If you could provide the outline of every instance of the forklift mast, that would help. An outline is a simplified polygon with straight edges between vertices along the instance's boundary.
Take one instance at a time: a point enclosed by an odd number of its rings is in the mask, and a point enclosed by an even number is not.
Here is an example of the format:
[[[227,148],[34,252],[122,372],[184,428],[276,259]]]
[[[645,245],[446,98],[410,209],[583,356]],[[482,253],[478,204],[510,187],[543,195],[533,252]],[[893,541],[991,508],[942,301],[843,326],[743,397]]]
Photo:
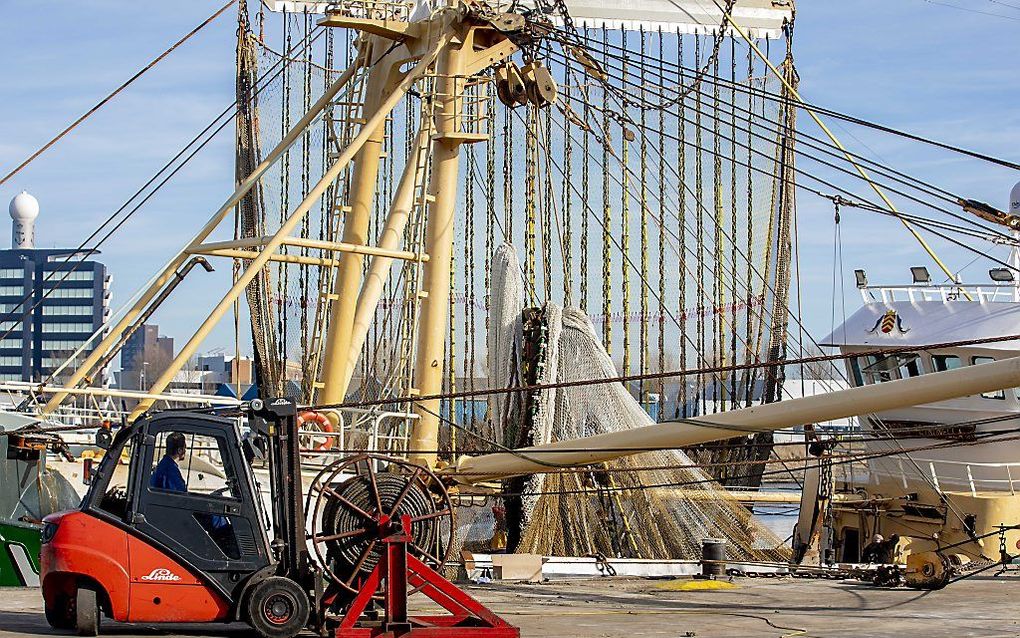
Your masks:
[[[291,398],[275,398],[264,401],[257,398],[250,403],[250,423],[253,431],[266,437],[268,453],[274,536],[271,545],[279,562],[278,574],[310,586],[314,571],[309,556],[306,539],[301,472],[300,443],[296,403]]]

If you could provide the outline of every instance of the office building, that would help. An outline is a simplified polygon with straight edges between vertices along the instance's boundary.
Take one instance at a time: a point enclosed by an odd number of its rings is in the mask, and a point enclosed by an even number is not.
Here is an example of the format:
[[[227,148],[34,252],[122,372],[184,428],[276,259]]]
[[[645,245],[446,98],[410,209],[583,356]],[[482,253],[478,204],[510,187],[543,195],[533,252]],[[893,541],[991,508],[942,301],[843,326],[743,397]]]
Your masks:
[[[143,324],[128,337],[121,350],[121,369],[118,380],[118,386],[124,389],[144,389],[147,382],[150,383],[164,372],[174,357],[174,342],[172,337],[161,336],[157,324]]]
[[[109,312],[110,278],[105,265],[74,249],[40,249],[35,247],[35,221],[39,213],[39,204],[31,194],[23,192],[11,200],[9,211],[13,221],[11,250],[0,250],[0,381],[42,381],[47,379],[97,332],[101,331]],[[94,386],[107,383],[104,369],[93,381]],[[65,378],[74,368],[72,363],[56,379]],[[78,360],[91,350],[86,346]]]

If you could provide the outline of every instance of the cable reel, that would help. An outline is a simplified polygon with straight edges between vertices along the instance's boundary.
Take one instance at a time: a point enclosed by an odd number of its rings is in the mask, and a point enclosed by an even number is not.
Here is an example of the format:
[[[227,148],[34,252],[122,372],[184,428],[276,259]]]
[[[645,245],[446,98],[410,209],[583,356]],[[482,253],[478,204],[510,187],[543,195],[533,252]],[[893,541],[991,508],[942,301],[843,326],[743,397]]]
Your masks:
[[[442,568],[453,548],[453,509],[449,496],[438,477],[428,469],[401,459],[366,453],[339,460],[322,469],[311,483],[306,501],[312,550],[328,581],[337,589],[357,594],[386,551],[386,538],[394,533],[404,520],[410,523],[409,533],[413,539],[408,552],[436,571]]]

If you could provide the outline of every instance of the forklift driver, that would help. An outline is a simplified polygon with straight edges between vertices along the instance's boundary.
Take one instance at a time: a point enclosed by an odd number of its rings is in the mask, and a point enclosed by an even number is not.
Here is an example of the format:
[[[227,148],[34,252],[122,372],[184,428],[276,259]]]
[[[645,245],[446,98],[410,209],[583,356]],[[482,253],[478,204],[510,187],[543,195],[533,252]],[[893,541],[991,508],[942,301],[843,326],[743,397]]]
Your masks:
[[[166,452],[150,476],[150,487],[171,492],[189,493],[188,487],[178,464],[186,458],[188,452],[185,435],[179,432],[171,432],[166,439]],[[226,555],[232,558],[237,558],[239,554],[231,524],[227,517],[205,513],[197,513],[196,518]]]
[[[178,492],[187,492],[187,485],[177,464],[186,457],[187,448],[184,433],[174,432],[167,436],[166,443],[166,452],[163,458],[157,465],[150,478],[150,486],[157,489]]]

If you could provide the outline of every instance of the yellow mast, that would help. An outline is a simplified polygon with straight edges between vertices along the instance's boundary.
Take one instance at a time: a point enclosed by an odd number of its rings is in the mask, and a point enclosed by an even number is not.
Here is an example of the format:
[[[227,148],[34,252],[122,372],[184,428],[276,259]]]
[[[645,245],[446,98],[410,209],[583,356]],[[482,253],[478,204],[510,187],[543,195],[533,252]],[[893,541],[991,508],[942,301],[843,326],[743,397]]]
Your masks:
[[[356,306],[353,302],[361,285],[363,257],[357,254],[346,254],[341,257],[332,300],[322,372],[322,387],[318,398],[325,403],[342,402],[347,392],[346,369]],[[351,184],[349,205],[344,222],[343,242],[366,245],[371,214],[375,198],[376,185],[383,149],[385,122],[381,121],[372,131],[368,140],[357,156]],[[364,98],[364,112],[373,112],[398,76],[400,59],[393,50],[371,66]],[[367,36],[362,42],[364,56],[381,55],[374,52],[385,51],[389,43],[380,36]],[[347,127],[355,122],[343,122]]]
[[[459,34],[440,56],[436,80],[435,134],[432,141],[432,173],[429,191],[430,197],[426,230],[426,251],[430,256],[430,263],[425,267],[419,323],[419,340],[414,379],[418,392],[427,395],[441,392],[444,375],[446,338],[449,318],[450,276],[453,247],[454,214],[458,191],[460,144],[461,97],[464,87],[464,34]],[[415,424],[409,444],[409,460],[430,467],[435,466],[437,455],[440,400],[416,402],[413,408],[419,417]]]
[[[444,44],[437,57],[435,81],[434,133],[431,138],[431,179],[429,184],[424,269],[414,381],[416,394],[436,394],[442,390],[450,296],[449,284],[453,253],[454,216],[458,192],[460,145],[487,140],[487,134],[464,129],[464,92],[468,77],[510,56],[518,48],[490,24],[467,11],[465,5],[449,0],[448,6],[423,23],[410,24],[393,20],[380,21],[332,16],[323,23],[356,28],[375,34],[377,39],[406,37],[416,27],[419,33],[439,33]],[[386,263],[373,264],[373,275],[361,283],[361,257],[342,262],[328,335],[320,398],[325,405],[344,401],[364,339],[364,321],[378,299],[381,271]],[[374,197],[380,147],[370,146],[361,160],[352,185],[351,211],[345,225],[345,240],[351,243],[366,242],[368,216]],[[434,467],[438,442],[440,402],[432,399],[415,405],[416,418],[409,443],[411,461]],[[407,167],[385,223],[388,230],[401,226],[406,218],[413,194],[415,165]],[[375,71],[381,78],[393,73],[395,67]],[[384,234],[392,239],[395,231]]]

